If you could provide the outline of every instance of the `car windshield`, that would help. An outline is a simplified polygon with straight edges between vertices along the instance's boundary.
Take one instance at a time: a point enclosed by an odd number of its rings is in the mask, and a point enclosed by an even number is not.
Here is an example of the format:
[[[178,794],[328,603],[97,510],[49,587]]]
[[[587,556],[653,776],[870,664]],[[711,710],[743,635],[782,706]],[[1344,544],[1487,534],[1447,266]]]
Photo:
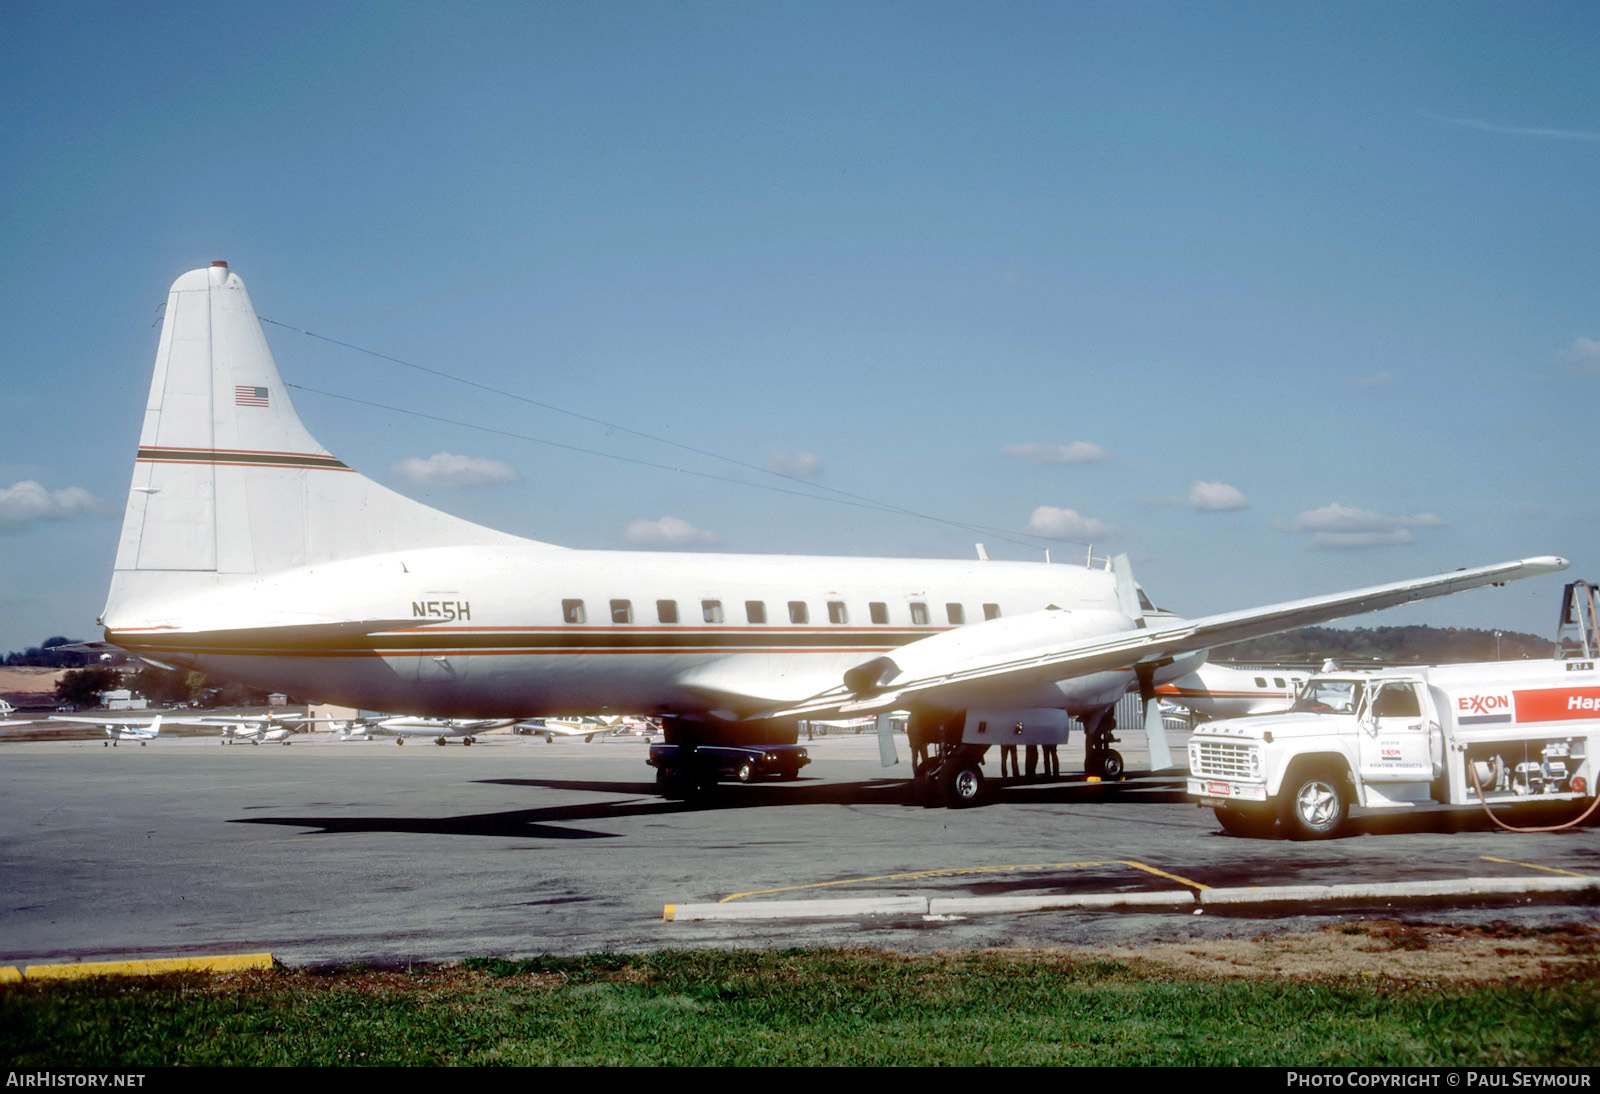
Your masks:
[[[1360,681],[1342,680],[1322,680],[1312,679],[1302,690],[1292,709],[1296,712],[1349,714],[1354,712],[1361,699],[1363,685]]]

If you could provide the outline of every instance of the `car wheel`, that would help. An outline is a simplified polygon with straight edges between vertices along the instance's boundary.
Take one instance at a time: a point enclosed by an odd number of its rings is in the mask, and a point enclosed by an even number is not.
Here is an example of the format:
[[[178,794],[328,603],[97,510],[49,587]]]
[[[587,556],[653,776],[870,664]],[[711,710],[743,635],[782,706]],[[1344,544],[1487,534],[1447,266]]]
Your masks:
[[[1336,835],[1345,823],[1349,804],[1342,777],[1324,771],[1290,781],[1291,793],[1283,801],[1282,819],[1292,838],[1303,840],[1325,839]]]

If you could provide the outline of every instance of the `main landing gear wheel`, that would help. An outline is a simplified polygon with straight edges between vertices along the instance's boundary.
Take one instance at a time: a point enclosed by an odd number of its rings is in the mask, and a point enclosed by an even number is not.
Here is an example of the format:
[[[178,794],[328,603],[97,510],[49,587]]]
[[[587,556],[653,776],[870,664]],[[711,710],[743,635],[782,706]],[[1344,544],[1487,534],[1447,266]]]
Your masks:
[[[962,808],[975,804],[981,799],[984,789],[983,773],[976,763],[959,763],[948,777],[945,790],[945,797],[947,805],[952,808]]]
[[[1114,781],[1122,778],[1125,768],[1123,758],[1119,752],[1113,749],[1105,749],[1092,756],[1086,765],[1088,774],[1109,781]]]
[[[1324,771],[1290,781],[1291,793],[1285,797],[1282,820],[1292,838],[1300,840],[1326,839],[1336,835],[1345,823],[1349,804],[1342,777]]]

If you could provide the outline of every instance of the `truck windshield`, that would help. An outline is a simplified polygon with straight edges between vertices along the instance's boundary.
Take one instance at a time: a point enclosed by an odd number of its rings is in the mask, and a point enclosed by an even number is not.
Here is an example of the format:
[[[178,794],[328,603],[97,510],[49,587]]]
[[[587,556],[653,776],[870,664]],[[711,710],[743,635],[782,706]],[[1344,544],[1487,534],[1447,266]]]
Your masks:
[[[1302,690],[1292,709],[1295,712],[1349,714],[1354,712],[1361,699],[1363,685],[1360,681],[1340,680],[1322,680],[1312,679]]]

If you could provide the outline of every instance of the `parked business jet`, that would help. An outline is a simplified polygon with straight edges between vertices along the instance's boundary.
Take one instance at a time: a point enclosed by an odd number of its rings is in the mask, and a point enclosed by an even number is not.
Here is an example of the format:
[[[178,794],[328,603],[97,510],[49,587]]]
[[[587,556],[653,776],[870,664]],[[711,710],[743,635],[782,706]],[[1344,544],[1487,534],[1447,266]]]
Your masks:
[[[1208,662],[1186,676],[1154,688],[1155,693],[1161,700],[1177,704],[1208,718],[1228,718],[1275,713],[1289,710],[1298,694],[1300,688],[1313,672],[1305,669],[1244,669],[1212,662]]]
[[[992,743],[1062,743],[1072,717],[1085,727],[1090,767],[1108,760],[1112,706],[1132,686],[1144,694],[1154,767],[1171,765],[1153,689],[1193,672],[1215,645],[1566,568],[1559,557],[1533,558],[1189,621],[1155,609],[1121,559],[1108,569],[1018,562],[729,555],[570,550],[477,526],[399,495],[353,471],[312,438],[297,416],[242,280],[221,262],[180,276],[170,291],[103,627],[107,641],[155,663],[343,705],[437,717],[518,719],[578,711],[659,716],[669,745],[655,766],[668,793],[693,778],[695,745],[795,743],[798,717],[910,712],[924,779],[955,805],[979,796],[983,754]]]

